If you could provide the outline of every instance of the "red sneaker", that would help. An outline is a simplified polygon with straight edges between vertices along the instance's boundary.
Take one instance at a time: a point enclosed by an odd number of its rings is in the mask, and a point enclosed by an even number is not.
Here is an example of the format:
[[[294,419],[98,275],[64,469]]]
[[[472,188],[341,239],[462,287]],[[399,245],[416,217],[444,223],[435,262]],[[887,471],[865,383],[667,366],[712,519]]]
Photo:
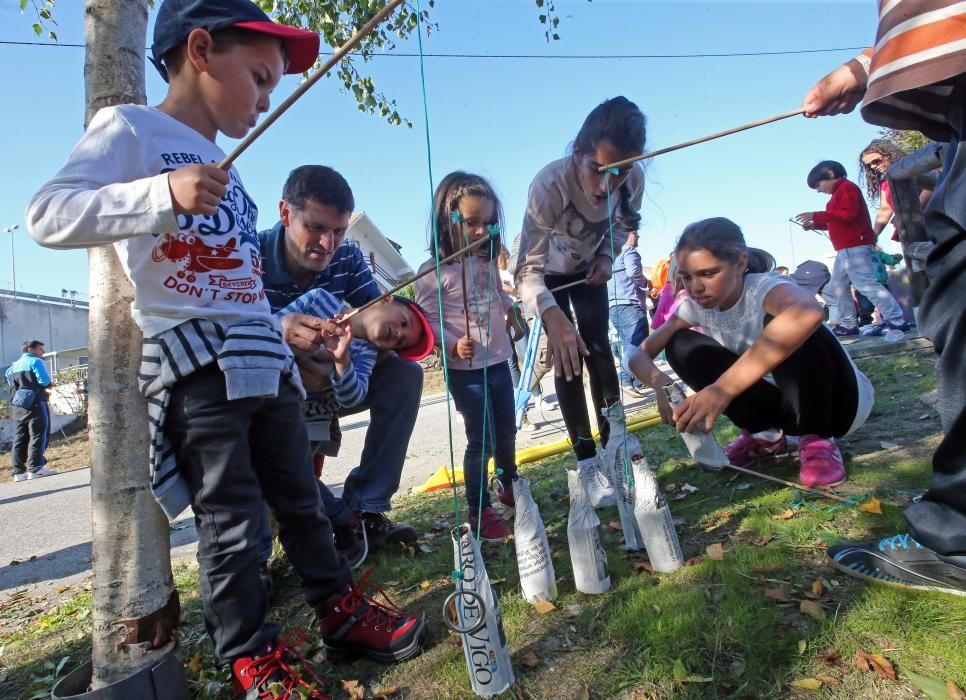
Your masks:
[[[372,570],[371,566],[357,582],[348,584],[342,592],[329,598],[319,610],[319,623],[327,658],[331,661],[341,660],[361,654],[385,663],[407,659],[420,652],[424,621],[399,609],[379,586],[368,580]],[[383,596],[386,603],[379,603],[363,590],[373,589]]]
[[[761,459],[789,454],[789,450],[786,438],[784,434],[777,440],[772,442],[753,437],[747,430],[742,429],[740,436],[726,447],[726,453],[730,463],[735,466],[744,466]]]
[[[822,438],[817,435],[811,434],[801,436],[799,446],[800,470],[800,480],[803,485],[811,487],[820,486],[830,487],[838,485],[846,481],[846,474],[841,454],[834,440]]]
[[[304,629],[295,628],[275,644],[266,646],[265,654],[257,657],[240,657],[231,664],[233,687],[233,699],[238,700],[250,700],[274,698],[297,700],[308,698],[315,700],[328,700],[328,696],[321,691],[321,682],[297,648],[306,641]]]
[[[491,506],[484,507],[479,515],[472,512],[468,514],[468,518],[474,537],[479,531],[479,539],[482,541],[498,543],[505,542],[512,533],[506,524],[496,513]]]
[[[504,484],[498,479],[494,479],[494,490],[497,495],[498,501],[501,504],[507,509],[509,514],[512,514],[515,508],[514,492],[512,482],[509,484]]]

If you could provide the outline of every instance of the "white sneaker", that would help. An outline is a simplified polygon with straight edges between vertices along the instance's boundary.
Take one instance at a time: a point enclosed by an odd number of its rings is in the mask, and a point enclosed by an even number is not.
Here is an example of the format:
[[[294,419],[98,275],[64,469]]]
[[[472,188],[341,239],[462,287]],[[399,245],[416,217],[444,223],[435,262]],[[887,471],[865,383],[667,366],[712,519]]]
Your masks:
[[[616,497],[614,489],[607,478],[602,472],[602,463],[599,456],[578,462],[577,467],[592,506],[596,508],[600,507],[616,505]]]
[[[528,420],[524,421],[522,428],[522,432],[529,433],[535,432],[537,430],[537,426],[532,422]]]
[[[543,397],[541,397],[539,405],[539,409],[542,411],[556,411],[558,408],[558,404],[547,399]]]
[[[26,478],[29,480],[45,477],[57,475],[60,473],[54,470],[51,470],[45,467],[42,467],[35,472],[28,472]]]
[[[25,480],[28,478],[26,473],[19,473],[13,475],[13,481],[16,482],[20,482]]]

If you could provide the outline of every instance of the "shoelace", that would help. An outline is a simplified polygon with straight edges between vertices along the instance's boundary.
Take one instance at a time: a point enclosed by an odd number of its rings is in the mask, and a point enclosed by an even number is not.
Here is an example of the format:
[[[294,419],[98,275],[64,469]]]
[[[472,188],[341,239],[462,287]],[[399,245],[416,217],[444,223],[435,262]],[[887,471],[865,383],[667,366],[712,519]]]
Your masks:
[[[287,694],[298,694],[297,688],[303,687],[311,691],[321,689],[322,683],[298,649],[307,639],[303,628],[294,628],[287,634],[265,655],[252,659],[237,671],[252,679],[254,688],[259,689],[259,698],[276,698],[276,694],[268,688],[278,683],[282,685]],[[302,670],[310,676],[314,684],[306,682],[302,677],[301,672],[289,663],[291,657],[295,657]],[[278,672],[284,674],[283,678],[271,678]]]
[[[878,547],[881,551],[885,551],[886,546],[894,550],[901,549],[907,550],[911,548],[910,543],[921,549],[921,545],[908,534],[900,534],[880,540]]]
[[[366,513],[364,517],[360,516],[363,526],[363,530],[370,529],[379,530],[383,532],[387,532],[394,528],[395,524],[383,513]]]
[[[390,629],[396,621],[404,617],[404,613],[391,599],[382,587],[369,579],[375,567],[369,566],[357,582],[350,584],[350,590],[342,599],[340,604],[345,611],[351,614],[362,604],[369,605],[362,619],[366,622],[372,621],[375,626],[383,625]],[[379,602],[365,592],[366,588],[374,590],[384,598],[386,603]]]

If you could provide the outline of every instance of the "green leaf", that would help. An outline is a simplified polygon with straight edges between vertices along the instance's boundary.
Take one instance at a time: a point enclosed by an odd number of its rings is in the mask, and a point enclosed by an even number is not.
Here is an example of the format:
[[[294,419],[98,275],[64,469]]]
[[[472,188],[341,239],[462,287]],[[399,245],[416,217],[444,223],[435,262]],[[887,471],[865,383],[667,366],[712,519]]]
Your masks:
[[[675,683],[684,683],[687,679],[688,673],[681,659],[675,659],[673,666],[672,673]]]
[[[542,8],[544,5],[544,0],[536,0],[536,5],[538,8]]]
[[[934,678],[918,674],[908,670],[903,670],[911,683],[912,683],[921,690],[932,700],[947,700],[949,696],[945,682]]]
[[[34,33],[38,36],[38,37],[42,35],[43,31],[43,30],[40,24],[36,23],[32,25]]]
[[[27,2],[27,0],[20,0],[20,8],[21,12],[24,12],[26,8]]]

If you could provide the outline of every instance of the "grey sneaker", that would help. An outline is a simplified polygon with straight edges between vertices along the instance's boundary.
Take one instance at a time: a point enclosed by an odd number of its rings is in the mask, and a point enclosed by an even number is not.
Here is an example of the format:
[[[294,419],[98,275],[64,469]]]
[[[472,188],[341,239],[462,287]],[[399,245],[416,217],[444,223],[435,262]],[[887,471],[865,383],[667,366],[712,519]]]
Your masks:
[[[49,469],[46,467],[40,467],[37,471],[33,472],[28,472],[26,479],[31,480],[51,476],[57,475],[61,472]]]

